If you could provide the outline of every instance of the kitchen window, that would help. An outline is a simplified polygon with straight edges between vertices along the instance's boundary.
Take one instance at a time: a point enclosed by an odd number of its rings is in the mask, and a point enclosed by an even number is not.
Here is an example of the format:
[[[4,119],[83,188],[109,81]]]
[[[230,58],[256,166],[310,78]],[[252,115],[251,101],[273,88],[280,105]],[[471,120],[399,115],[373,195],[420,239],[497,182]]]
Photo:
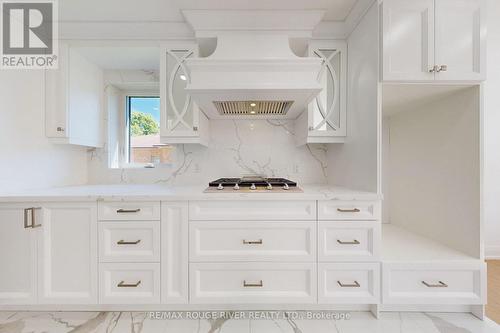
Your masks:
[[[154,167],[155,165],[170,162],[170,154],[172,150],[171,146],[160,143],[160,98],[157,96],[126,96],[126,114],[127,142],[126,161],[131,165]]]

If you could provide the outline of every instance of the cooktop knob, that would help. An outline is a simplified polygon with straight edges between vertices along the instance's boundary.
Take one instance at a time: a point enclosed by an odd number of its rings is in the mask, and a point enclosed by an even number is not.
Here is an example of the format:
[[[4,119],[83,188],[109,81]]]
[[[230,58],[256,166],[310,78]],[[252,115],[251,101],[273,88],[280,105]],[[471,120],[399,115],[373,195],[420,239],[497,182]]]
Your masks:
[[[256,190],[256,187],[254,183],[252,183],[250,187],[250,190]]]
[[[217,188],[217,190],[223,190],[224,188],[222,184],[219,184]]]
[[[284,190],[289,190],[289,186],[286,182],[283,187]]]
[[[273,188],[271,184],[269,183],[268,182],[266,189],[268,190],[272,190]]]
[[[235,190],[239,190],[240,188],[238,184],[235,184],[233,188]]]

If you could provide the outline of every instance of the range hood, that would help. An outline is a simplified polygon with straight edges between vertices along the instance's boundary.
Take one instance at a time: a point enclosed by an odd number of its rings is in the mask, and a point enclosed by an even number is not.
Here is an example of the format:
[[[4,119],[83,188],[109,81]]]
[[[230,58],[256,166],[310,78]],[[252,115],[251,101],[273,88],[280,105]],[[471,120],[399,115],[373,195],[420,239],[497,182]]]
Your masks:
[[[267,119],[296,119],[306,108],[322,89],[317,79],[322,65],[321,58],[301,57],[294,54],[290,47],[290,35],[287,31],[270,29],[269,24],[273,19],[268,12],[250,13],[219,12],[218,29],[210,30],[209,37],[218,39],[214,53],[207,57],[190,58],[186,60],[186,67],[189,73],[189,81],[186,89],[192,98],[208,117],[214,119],[254,118]],[[193,15],[183,13],[198,34],[203,30],[203,36],[207,37],[207,20],[210,21],[210,16],[203,12],[204,28],[199,30],[200,22],[193,23]],[[294,23],[306,21],[310,30],[317,22],[311,24],[312,19],[319,22],[321,16],[317,11],[312,13],[308,12],[305,19],[303,15]],[[221,20],[226,22],[221,30]],[[294,11],[293,15],[301,14]]]

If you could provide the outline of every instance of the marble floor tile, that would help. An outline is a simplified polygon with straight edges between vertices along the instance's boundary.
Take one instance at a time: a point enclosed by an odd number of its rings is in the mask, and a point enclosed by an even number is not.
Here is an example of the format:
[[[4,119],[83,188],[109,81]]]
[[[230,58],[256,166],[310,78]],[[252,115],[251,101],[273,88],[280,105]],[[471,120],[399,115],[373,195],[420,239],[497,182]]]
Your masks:
[[[264,319],[249,318],[241,319],[173,319],[155,318],[147,312],[0,312],[0,333],[143,333],[373,333],[491,333],[500,332],[500,326],[489,320],[481,321],[469,314],[449,313],[418,313],[392,312],[381,313],[380,318],[376,319],[368,312],[351,312],[348,319],[331,319],[309,320],[302,317],[293,318],[287,317]]]

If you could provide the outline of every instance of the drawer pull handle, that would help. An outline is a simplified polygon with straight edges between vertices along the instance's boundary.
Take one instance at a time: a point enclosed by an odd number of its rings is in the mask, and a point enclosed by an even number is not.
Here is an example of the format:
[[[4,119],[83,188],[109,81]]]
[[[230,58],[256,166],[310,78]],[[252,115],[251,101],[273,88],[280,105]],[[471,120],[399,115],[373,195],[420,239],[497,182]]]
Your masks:
[[[36,224],[35,215],[35,210],[38,210],[42,208],[40,207],[32,207],[30,208],[24,209],[24,227],[25,229],[30,228],[34,228],[43,226],[40,224]],[[28,223],[28,220],[31,220],[31,224]]]
[[[441,281],[438,281],[438,284],[430,284],[425,281],[422,281],[422,282],[426,287],[433,288],[447,288],[448,286],[447,284]]]
[[[136,245],[142,241],[139,239],[135,241],[128,241],[120,240],[116,243],[119,245]]]
[[[355,239],[352,241],[344,241],[337,239],[337,242],[342,245],[359,245],[360,243],[359,241]]]
[[[141,209],[139,208],[135,209],[119,209],[115,212],[120,213],[137,213],[141,211]]]
[[[137,283],[133,284],[127,284],[123,281],[120,281],[118,285],[116,286],[119,287],[133,287],[133,288],[137,287],[141,284],[141,280],[140,279]]]
[[[338,283],[340,287],[347,288],[356,288],[360,287],[360,284],[356,281],[353,282],[355,283],[349,284],[343,284],[342,282],[338,281],[336,282]]]
[[[261,280],[257,283],[247,283],[245,279],[243,282],[243,287],[263,287],[263,281]]]
[[[261,239],[252,241],[248,241],[244,239],[243,240],[243,244],[248,245],[259,245],[263,244],[263,240]]]
[[[351,209],[347,209],[337,208],[338,213],[339,212],[346,213],[356,213],[360,212],[360,209],[356,208]]]

